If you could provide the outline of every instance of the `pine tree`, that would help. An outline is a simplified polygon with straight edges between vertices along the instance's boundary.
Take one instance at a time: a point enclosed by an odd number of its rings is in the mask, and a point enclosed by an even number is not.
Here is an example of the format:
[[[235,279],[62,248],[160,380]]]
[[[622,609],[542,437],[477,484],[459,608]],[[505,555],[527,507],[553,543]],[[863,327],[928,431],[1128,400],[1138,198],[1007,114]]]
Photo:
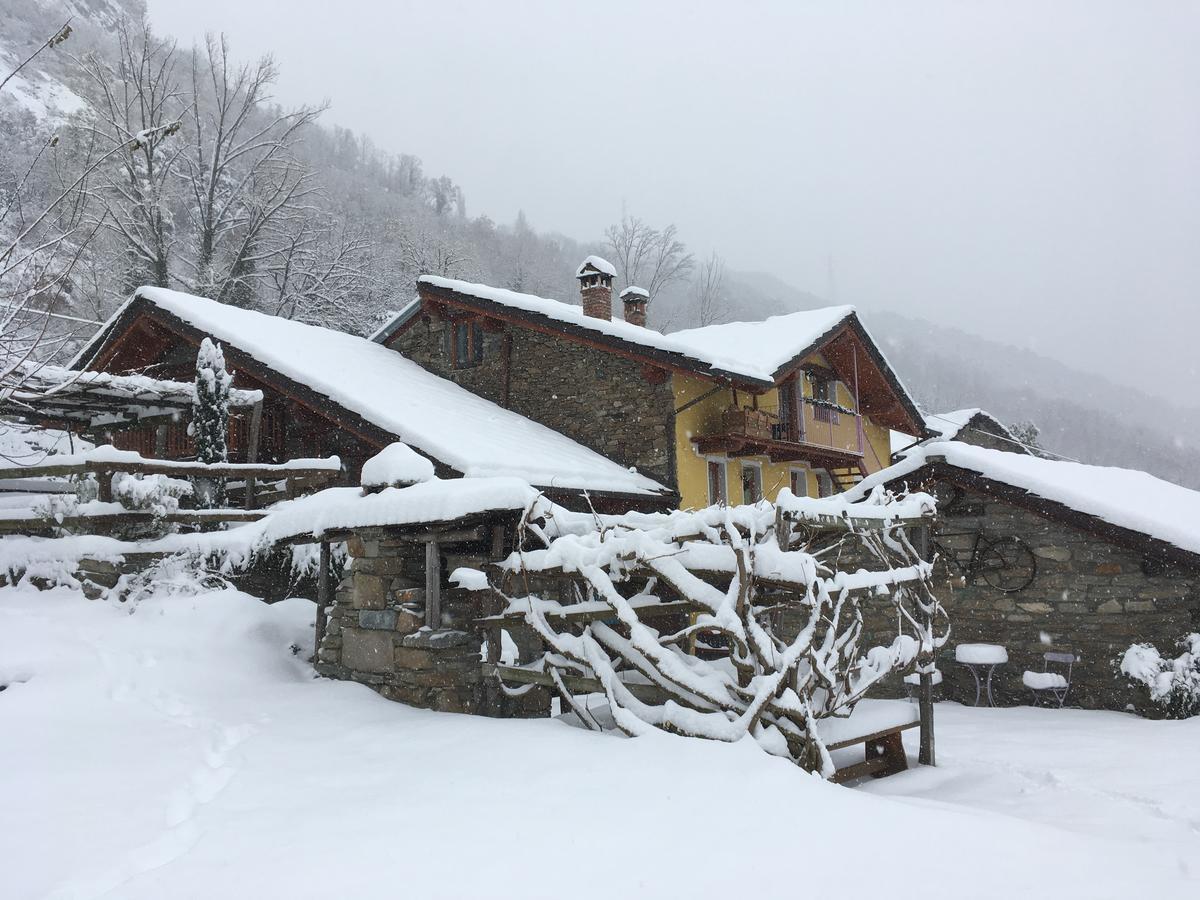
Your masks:
[[[221,347],[209,338],[204,338],[197,357],[195,399],[190,430],[195,442],[197,460],[206,463],[223,463],[228,461],[227,438],[229,422],[229,395],[232,379],[226,369]],[[194,484],[197,506],[201,508],[217,508],[225,505],[224,481],[220,479],[195,479]]]

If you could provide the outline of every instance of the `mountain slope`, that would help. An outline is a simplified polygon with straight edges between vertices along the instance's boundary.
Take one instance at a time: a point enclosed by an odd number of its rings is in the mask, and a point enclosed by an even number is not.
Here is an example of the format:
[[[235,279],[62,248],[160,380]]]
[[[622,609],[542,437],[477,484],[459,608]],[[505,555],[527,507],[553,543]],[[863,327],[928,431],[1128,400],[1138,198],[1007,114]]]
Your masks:
[[[1177,483],[1200,489],[1200,411],[1178,407],[1162,398],[1071,367],[1049,357],[943,325],[881,309],[862,309],[864,319],[922,406],[930,413],[980,405],[1006,422],[1032,420],[1041,430],[1041,444],[1050,451],[1091,463],[1140,468]],[[764,273],[736,273],[736,289],[773,312],[776,307],[809,308],[826,302]]]

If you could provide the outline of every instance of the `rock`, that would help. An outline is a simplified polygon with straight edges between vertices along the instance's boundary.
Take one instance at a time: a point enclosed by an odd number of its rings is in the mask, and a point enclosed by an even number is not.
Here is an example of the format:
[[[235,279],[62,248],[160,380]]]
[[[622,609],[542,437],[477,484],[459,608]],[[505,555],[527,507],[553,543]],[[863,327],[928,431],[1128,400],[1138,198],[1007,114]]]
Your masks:
[[[373,673],[393,672],[395,666],[392,636],[390,632],[352,628],[345,628],[342,637],[343,642],[341,661],[344,666],[356,672]]]
[[[422,630],[404,637],[402,643],[404,647],[437,649],[438,650],[454,647],[465,647],[476,643],[478,639],[469,633],[458,630]]]
[[[1068,548],[1056,546],[1041,546],[1033,548],[1032,552],[1037,557],[1062,562],[1068,562],[1071,558],[1071,552]]]
[[[394,610],[364,610],[359,612],[358,623],[361,628],[374,629],[395,630],[398,613]]]
[[[404,670],[430,670],[434,668],[436,654],[432,651],[425,649],[413,648],[401,646],[393,650],[396,668]]]
[[[367,574],[355,573],[354,580],[353,606],[357,609],[368,609],[381,610],[386,609],[389,583],[388,579]]]

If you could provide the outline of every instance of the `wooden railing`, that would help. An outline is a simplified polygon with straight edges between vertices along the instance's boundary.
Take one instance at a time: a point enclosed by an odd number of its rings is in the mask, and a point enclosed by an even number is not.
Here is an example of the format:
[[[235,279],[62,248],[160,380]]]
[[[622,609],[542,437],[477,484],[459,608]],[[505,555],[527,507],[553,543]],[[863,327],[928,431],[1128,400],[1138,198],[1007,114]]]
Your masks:
[[[64,457],[51,456],[36,464],[0,466],[0,482],[28,483],[31,496],[63,491],[45,491],[46,480],[95,476],[98,488],[97,497],[99,507],[84,504],[77,511],[51,517],[24,508],[0,511],[0,532],[36,532],[49,527],[97,530],[144,521],[199,525],[215,523],[253,521],[265,515],[260,509],[278,500],[300,496],[322,488],[338,477],[341,467],[339,458],[293,460],[282,464],[234,463],[209,464],[197,462],[145,458],[133,452],[104,447],[87,453]],[[202,509],[183,508],[167,513],[121,506],[112,484],[117,474],[160,475],[180,479],[209,479],[225,481],[228,497],[241,498],[240,508]]]

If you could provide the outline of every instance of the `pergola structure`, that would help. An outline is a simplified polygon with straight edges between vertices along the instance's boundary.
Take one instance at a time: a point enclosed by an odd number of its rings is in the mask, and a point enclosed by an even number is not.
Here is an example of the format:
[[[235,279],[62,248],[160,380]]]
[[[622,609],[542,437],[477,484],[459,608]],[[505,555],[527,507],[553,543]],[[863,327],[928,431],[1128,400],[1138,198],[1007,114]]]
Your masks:
[[[116,375],[104,372],[70,370],[61,366],[27,364],[13,373],[10,386],[0,386],[0,416],[15,418],[45,427],[56,427],[85,432],[157,421],[165,423],[178,420],[182,414],[190,414],[195,400],[194,383],[154,378],[146,375]],[[249,411],[253,423],[261,409],[263,397],[261,390],[230,389],[229,409]]]

